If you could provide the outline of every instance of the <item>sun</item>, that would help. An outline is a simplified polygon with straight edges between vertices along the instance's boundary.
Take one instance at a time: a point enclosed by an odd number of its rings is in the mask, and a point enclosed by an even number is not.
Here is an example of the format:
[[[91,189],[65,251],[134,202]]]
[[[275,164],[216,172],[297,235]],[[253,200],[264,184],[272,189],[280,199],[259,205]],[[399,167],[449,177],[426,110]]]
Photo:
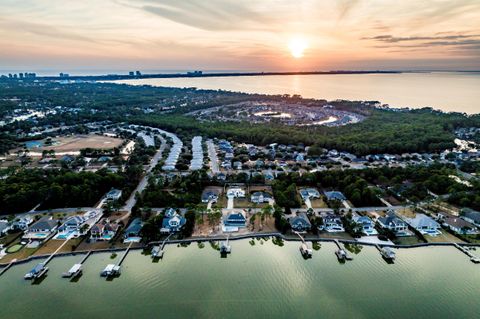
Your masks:
[[[304,56],[304,52],[308,47],[308,43],[305,39],[298,37],[296,37],[291,39],[288,45],[291,55],[295,58],[300,58]]]

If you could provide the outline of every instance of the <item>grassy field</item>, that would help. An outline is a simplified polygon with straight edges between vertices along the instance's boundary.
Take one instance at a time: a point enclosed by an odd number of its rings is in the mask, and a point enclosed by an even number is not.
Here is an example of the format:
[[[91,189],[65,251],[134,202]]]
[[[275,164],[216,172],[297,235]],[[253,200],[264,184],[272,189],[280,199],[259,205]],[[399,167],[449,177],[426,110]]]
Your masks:
[[[74,136],[62,137],[55,139],[55,145],[41,147],[34,150],[36,152],[41,152],[44,150],[53,150],[56,152],[71,152],[78,151],[85,148],[102,149],[111,149],[115,147],[119,147],[123,141],[122,139],[98,135],[76,135]]]
[[[463,243],[464,241],[451,234],[444,230],[441,230],[441,234],[437,236],[433,237],[434,236],[424,236],[426,240],[430,243],[441,242],[452,242]]]
[[[420,240],[415,236],[408,236],[406,237],[397,237],[397,239],[393,240],[394,243],[400,245],[412,245],[422,243],[424,242]]]

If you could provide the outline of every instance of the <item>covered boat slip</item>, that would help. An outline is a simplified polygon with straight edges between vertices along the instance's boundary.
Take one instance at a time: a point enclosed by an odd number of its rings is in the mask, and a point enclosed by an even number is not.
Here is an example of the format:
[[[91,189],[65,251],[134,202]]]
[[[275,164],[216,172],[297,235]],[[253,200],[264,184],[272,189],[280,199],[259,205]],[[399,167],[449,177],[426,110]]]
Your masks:
[[[74,264],[68,271],[62,274],[62,277],[66,278],[70,278],[74,277],[78,275],[82,272],[82,264]]]
[[[120,272],[121,266],[113,264],[108,264],[105,268],[101,273],[101,276],[104,277],[110,277],[115,276],[120,274]]]

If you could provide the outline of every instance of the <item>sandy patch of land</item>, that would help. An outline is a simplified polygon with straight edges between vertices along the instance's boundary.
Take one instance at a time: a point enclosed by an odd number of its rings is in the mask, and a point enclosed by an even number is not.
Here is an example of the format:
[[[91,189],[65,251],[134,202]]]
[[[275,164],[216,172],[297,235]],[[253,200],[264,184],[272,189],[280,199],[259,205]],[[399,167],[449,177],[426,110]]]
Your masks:
[[[44,150],[53,150],[56,152],[73,152],[78,151],[82,149],[88,148],[97,149],[111,149],[115,147],[119,147],[123,141],[122,139],[105,136],[97,135],[75,135],[77,136],[60,137],[54,139],[55,145],[50,146],[46,146],[35,149],[35,152],[41,152]]]

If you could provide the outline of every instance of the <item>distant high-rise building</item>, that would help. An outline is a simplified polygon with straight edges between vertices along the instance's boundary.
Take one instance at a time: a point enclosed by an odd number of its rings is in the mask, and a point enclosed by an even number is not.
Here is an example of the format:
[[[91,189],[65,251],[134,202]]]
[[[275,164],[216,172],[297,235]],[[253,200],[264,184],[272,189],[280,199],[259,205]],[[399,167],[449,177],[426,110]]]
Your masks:
[[[130,71],[129,74],[129,76],[134,76],[134,72],[132,71]]]
[[[136,76],[141,76],[141,72],[137,70],[136,72]]]

